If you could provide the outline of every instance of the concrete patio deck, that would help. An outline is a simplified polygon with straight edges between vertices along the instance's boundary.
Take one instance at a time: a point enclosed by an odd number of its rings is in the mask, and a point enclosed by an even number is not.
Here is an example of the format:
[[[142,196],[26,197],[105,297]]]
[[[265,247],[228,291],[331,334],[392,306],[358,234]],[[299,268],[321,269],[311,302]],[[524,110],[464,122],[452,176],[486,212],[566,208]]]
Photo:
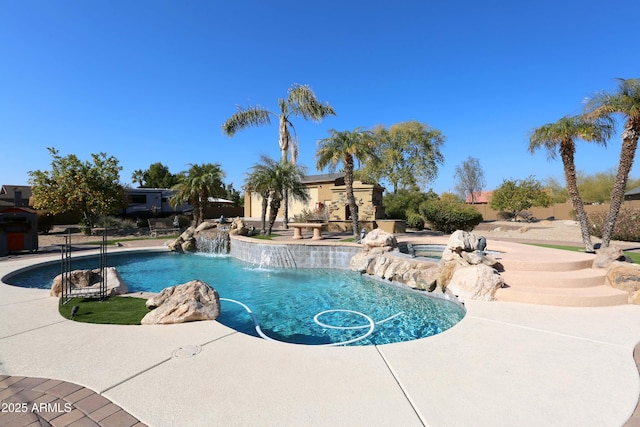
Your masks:
[[[365,347],[323,348],[275,343],[238,333],[214,321],[174,325],[140,326],[92,325],[65,320],[57,313],[57,299],[49,297],[49,290],[26,289],[0,284],[0,397],[6,403],[10,394],[1,388],[22,376],[58,380],[82,386],[132,415],[128,422],[152,426],[277,425],[330,425],[533,426],[546,425],[617,426],[629,421],[638,401],[640,382],[632,351],[640,339],[640,307],[628,305],[588,308],[543,306],[519,303],[466,301],[467,315],[460,323],[442,334],[411,342]],[[21,257],[0,262],[0,277],[18,268],[57,257]],[[114,425],[94,419],[88,415],[66,423],[73,416],[62,414],[47,421],[52,425]],[[0,413],[0,425],[7,425],[15,414]],[[193,357],[185,357],[179,349],[195,350]],[[82,412],[81,403],[72,407]]]

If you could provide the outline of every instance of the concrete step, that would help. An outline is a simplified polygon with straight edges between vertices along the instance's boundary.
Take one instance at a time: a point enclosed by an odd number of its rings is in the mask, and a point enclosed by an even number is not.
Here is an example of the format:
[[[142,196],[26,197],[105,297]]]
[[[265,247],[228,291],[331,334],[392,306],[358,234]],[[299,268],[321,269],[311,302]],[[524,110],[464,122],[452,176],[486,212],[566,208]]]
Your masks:
[[[606,269],[583,268],[583,269],[568,271],[549,271],[509,270],[501,273],[505,283],[511,287],[561,288],[583,288],[603,285],[607,284],[606,279]]]
[[[559,306],[586,307],[620,305],[626,305],[628,302],[628,293],[613,288],[607,285],[602,285],[583,288],[553,288],[535,287],[517,286],[498,289],[495,295],[497,301],[517,302],[535,304]]]
[[[524,256],[516,255],[503,258],[497,257],[498,262],[502,265],[505,271],[513,270],[542,272],[571,271],[591,268],[593,261],[593,257],[582,253],[574,253],[567,251],[563,251],[557,257],[540,259],[533,256]]]

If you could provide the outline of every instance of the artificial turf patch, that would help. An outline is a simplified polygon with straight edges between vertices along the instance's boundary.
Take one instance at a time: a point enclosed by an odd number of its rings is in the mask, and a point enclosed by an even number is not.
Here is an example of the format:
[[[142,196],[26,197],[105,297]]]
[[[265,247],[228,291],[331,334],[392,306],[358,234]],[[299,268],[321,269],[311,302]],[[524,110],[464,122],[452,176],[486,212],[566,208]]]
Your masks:
[[[98,299],[88,298],[74,298],[65,304],[59,303],[59,312],[63,317],[80,322],[102,324],[137,325],[141,324],[141,320],[150,310],[145,306],[146,300],[142,298],[116,296],[114,297],[109,297],[102,301]],[[72,318],[71,313],[74,306],[79,307],[76,315]]]

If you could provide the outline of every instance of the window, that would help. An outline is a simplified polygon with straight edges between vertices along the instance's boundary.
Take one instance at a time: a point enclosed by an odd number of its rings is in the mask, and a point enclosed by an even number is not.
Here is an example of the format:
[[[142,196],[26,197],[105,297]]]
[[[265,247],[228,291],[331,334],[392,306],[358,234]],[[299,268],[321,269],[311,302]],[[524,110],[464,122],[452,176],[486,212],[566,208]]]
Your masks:
[[[127,200],[129,204],[146,204],[147,202],[147,196],[143,194],[141,195],[135,194],[131,194],[127,196]]]

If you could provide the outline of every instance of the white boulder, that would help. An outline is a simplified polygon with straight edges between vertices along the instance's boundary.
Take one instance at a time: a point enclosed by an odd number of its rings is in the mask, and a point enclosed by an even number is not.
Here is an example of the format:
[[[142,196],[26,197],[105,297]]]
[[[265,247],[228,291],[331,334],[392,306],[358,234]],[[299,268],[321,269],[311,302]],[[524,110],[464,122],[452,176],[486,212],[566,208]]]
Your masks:
[[[220,315],[220,301],[218,292],[205,283],[199,280],[193,280],[184,284],[170,287],[163,289],[160,294],[147,300],[146,306],[152,310],[141,321],[142,324],[171,324],[202,320],[214,320]]]

